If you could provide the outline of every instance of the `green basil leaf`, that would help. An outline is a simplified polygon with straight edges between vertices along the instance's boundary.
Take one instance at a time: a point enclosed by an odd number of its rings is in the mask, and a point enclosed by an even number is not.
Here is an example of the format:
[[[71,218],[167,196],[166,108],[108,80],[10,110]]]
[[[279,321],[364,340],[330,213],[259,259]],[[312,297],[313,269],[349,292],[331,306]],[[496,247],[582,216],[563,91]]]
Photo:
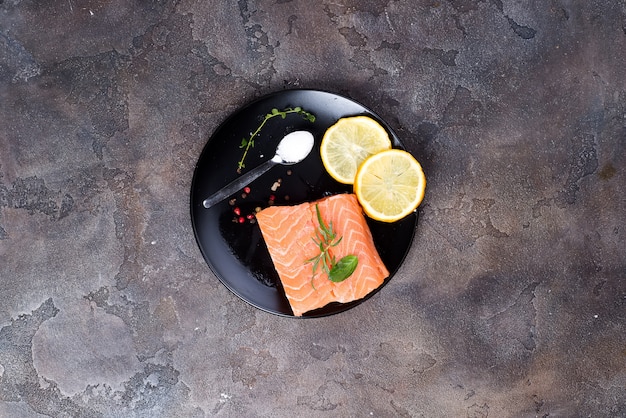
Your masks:
[[[355,270],[358,264],[358,257],[354,255],[347,255],[342,258],[334,265],[330,271],[329,275],[329,279],[333,282],[341,282],[348,278]]]

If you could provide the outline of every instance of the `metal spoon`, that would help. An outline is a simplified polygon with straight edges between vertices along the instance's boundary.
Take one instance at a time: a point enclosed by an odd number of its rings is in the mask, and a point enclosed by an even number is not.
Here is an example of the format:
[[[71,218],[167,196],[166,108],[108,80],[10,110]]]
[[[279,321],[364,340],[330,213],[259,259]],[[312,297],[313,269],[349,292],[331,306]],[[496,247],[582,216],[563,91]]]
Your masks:
[[[283,138],[278,144],[275,155],[272,159],[266,161],[255,168],[242,175],[203,201],[203,207],[209,208],[218,203],[250,183],[265,173],[271,168],[277,164],[290,165],[298,163],[304,159],[310,152],[314,143],[314,137],[309,131],[294,131]]]

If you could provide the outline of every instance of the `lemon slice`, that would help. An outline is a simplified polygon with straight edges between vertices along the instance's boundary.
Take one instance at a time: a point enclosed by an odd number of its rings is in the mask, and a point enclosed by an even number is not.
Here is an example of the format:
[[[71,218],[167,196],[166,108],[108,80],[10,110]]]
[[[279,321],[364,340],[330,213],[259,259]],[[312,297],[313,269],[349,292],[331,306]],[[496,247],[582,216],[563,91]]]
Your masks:
[[[320,150],[321,158],[326,171],[338,182],[346,184],[353,184],[358,167],[367,158],[381,151],[391,149],[391,141],[387,132],[378,122],[368,116],[354,116],[340,119],[333,125],[327,129],[322,139]]]
[[[420,164],[411,154],[403,150],[391,149],[376,154],[366,159],[358,169],[354,182],[354,191],[366,214],[373,219],[385,222],[392,222],[402,219],[418,207],[424,196],[426,184],[426,179]]]

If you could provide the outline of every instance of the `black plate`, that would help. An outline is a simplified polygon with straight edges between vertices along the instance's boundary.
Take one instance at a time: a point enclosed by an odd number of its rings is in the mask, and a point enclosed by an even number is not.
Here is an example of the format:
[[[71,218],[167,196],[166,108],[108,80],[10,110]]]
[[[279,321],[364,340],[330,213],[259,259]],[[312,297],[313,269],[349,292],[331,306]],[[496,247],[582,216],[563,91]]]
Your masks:
[[[338,183],[325,172],[319,154],[319,145],[325,130],[344,116],[367,115],[375,119],[388,130],[395,148],[404,148],[397,136],[388,125],[369,109],[351,99],[327,92],[312,90],[286,90],[260,98],[232,114],[213,134],[200,156],[193,177],[191,195],[191,216],[196,239],[206,261],[219,280],[238,297],[264,311],[285,316],[293,315],[257,224],[245,218],[258,207],[265,208],[272,196],[276,205],[289,205],[316,200],[327,195],[352,191],[352,187]],[[296,114],[273,118],[268,121],[259,134],[245,161],[246,169],[250,169],[273,157],[276,146],[283,136],[295,130],[309,130],[314,136],[316,141],[312,152],[305,160],[294,166],[276,166],[249,185],[250,193],[244,198],[240,192],[207,210],[202,205],[202,201],[238,176],[237,165],[242,156],[241,141],[253,132],[272,108],[283,109],[297,106],[313,114],[317,117],[313,123]],[[368,220],[375,244],[390,274],[378,291],[388,282],[401,265],[411,245],[417,222],[417,213],[415,212],[402,220],[391,224]],[[306,317],[318,317],[338,313],[354,307],[377,292],[372,292],[367,298],[345,304],[334,303],[302,315]],[[270,188],[280,178],[280,187],[274,192]],[[237,221],[239,217],[246,219],[242,224]],[[240,215],[235,215],[235,207],[240,211]]]

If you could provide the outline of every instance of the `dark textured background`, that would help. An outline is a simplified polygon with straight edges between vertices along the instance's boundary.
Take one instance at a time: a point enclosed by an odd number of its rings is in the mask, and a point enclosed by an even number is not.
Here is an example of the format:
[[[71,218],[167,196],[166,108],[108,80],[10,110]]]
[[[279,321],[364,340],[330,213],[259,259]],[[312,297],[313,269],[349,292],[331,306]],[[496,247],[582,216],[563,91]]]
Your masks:
[[[408,0],[398,1],[260,0],[175,2],[58,0],[49,2],[0,0],[0,417],[14,417],[386,416],[424,417],[626,417],[626,6],[622,0]],[[413,247],[398,275],[378,294],[353,310],[321,320],[294,320],[264,313],[235,298],[211,273],[196,246],[189,217],[189,190],[195,163],[210,134],[232,111],[258,96],[287,88],[316,88],[344,94],[368,106],[385,118],[424,166],[429,182]]]

